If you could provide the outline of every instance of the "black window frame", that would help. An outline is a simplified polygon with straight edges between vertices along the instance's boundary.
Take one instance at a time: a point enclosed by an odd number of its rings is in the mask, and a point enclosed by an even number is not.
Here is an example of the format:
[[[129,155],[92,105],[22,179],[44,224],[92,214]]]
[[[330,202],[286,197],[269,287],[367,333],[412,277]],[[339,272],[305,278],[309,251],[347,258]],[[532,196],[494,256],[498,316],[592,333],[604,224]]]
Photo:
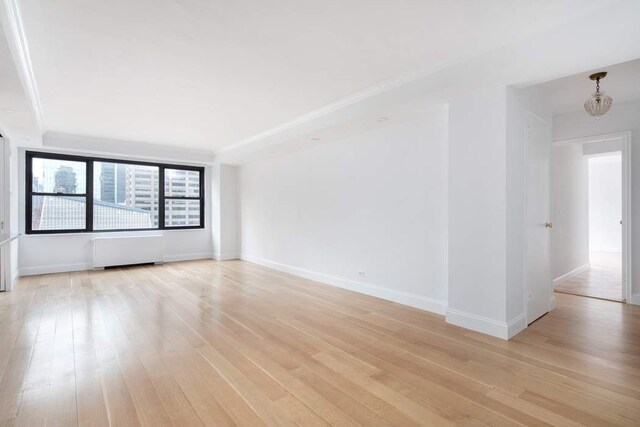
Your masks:
[[[170,230],[205,229],[205,168],[198,166],[181,165],[113,158],[95,157],[33,151],[25,151],[26,188],[25,195],[25,234],[58,234],[81,233],[124,232]],[[146,228],[93,230],[94,180],[93,171],[94,162],[102,162],[159,167],[158,188],[159,193],[158,220],[158,227]],[[165,169],[194,171],[199,173],[199,197],[191,197],[172,196],[166,198],[177,200],[200,200],[200,224],[186,226],[165,226]],[[84,197],[86,201],[86,216],[84,229],[68,229],[32,230],[32,204],[33,196],[61,196]],[[80,162],[84,162],[86,166],[86,183],[85,194],[64,194],[33,191],[33,167],[32,163],[34,158]]]

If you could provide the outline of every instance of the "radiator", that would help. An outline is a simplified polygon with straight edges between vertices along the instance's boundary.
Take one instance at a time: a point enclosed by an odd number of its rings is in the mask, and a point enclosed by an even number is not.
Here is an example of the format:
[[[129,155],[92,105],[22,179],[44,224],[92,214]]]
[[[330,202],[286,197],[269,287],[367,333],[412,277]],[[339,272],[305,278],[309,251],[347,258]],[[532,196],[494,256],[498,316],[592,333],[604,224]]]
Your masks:
[[[160,235],[153,235],[151,236],[119,237],[97,237],[93,239],[93,268],[100,268],[113,266],[137,264],[155,262],[163,262],[164,258],[164,236]]]

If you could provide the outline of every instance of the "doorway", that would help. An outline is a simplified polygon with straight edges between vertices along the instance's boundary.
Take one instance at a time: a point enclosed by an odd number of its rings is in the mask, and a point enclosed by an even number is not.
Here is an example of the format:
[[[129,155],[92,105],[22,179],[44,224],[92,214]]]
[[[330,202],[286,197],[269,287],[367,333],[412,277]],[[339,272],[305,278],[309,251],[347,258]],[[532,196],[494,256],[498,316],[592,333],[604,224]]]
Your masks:
[[[565,293],[620,302],[627,301],[630,251],[630,220],[629,203],[630,169],[627,133],[554,143],[552,157],[552,211],[554,219],[554,228],[552,238],[552,278],[555,292]]]

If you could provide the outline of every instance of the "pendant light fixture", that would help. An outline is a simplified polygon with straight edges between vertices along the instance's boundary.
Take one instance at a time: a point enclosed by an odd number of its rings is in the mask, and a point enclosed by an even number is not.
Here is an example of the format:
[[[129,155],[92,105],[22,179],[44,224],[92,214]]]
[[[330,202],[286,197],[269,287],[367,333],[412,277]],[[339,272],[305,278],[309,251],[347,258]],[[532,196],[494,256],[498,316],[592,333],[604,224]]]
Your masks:
[[[608,112],[612,105],[613,101],[611,97],[606,95],[600,91],[600,80],[606,77],[607,72],[599,72],[589,76],[590,79],[596,81],[596,92],[584,103],[584,107],[587,113],[599,119],[603,115]]]

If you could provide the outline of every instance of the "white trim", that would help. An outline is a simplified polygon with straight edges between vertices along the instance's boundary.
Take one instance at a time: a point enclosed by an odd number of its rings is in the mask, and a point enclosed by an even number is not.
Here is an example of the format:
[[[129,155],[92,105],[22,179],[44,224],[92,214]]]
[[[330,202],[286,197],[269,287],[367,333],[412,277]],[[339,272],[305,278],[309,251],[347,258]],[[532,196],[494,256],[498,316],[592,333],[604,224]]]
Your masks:
[[[10,141],[0,136],[0,151],[1,149],[0,158],[1,162],[0,167],[0,222],[2,222],[2,227],[0,227],[0,232],[10,234],[11,230],[11,176],[10,171],[11,165],[10,158],[11,154],[10,145]],[[12,265],[11,260],[11,241],[8,241],[6,247],[0,245],[0,290],[4,291],[11,290]]]
[[[214,258],[211,252],[203,252],[201,253],[180,254],[172,255],[167,255],[165,254],[164,258],[164,262],[190,261],[195,260],[210,259]]]
[[[583,265],[582,265],[571,271],[560,276],[553,280],[553,287],[555,288],[561,284],[567,281],[573,277],[581,273],[590,269],[590,264],[588,263]]]
[[[508,322],[503,322],[454,309],[448,308],[446,311],[446,321],[451,324],[478,332],[505,340],[509,339],[516,335],[527,327],[526,316],[524,312]]]
[[[212,258],[218,261],[223,261],[240,259],[241,255],[238,253],[214,253]]]
[[[19,276],[26,276],[46,274],[89,270],[93,269],[93,265],[90,263],[77,263],[75,264],[61,264],[42,266],[31,267],[21,268],[19,271]]]
[[[507,339],[510,339],[518,334],[528,327],[526,320],[526,315],[527,314],[523,313],[518,316],[507,323]]]
[[[6,289],[10,291],[15,289],[19,276],[19,271],[15,271],[15,273],[12,278],[11,280],[10,289]]]
[[[37,147],[37,151],[82,155],[105,156],[115,156],[115,160],[137,160],[163,162],[170,160],[173,164],[198,165],[210,166],[214,161],[213,151],[170,146],[134,141],[47,132],[42,137],[42,147]]]
[[[627,131],[625,132],[619,132],[600,135],[585,137],[563,140],[554,141],[553,144],[555,146],[559,146],[575,144],[582,144],[596,142],[605,142],[626,137],[631,133]]]
[[[22,70],[23,82],[30,100],[39,130],[43,128],[43,113],[38,89],[30,56],[29,46],[22,20],[19,2],[16,0],[4,0],[7,11],[9,26],[9,31],[13,39],[15,49],[18,56],[18,62]]]
[[[68,272],[90,270],[95,270],[95,269],[92,263],[76,263],[72,264],[61,264],[42,266],[20,268],[18,276],[25,276]],[[204,252],[202,253],[194,253],[190,254],[165,256],[163,262],[174,262],[208,259],[212,258],[211,252]],[[98,269],[102,269],[105,267],[98,267]]]
[[[623,131],[614,133],[564,140],[554,141],[554,146],[559,146],[573,144],[582,144],[594,142],[606,142],[610,140],[621,139],[622,169],[622,268],[622,289],[621,298],[632,304],[640,304],[636,297],[638,295],[632,295],[633,282],[632,277],[633,273],[632,268],[633,263],[632,252],[632,237],[633,217],[631,200],[632,184],[632,136],[631,131]]]
[[[395,290],[380,286],[351,280],[322,273],[312,271],[245,254],[241,254],[241,259],[250,262],[270,268],[340,288],[346,289],[405,305],[420,309],[442,315],[446,314],[447,302],[423,296],[401,291]]]

